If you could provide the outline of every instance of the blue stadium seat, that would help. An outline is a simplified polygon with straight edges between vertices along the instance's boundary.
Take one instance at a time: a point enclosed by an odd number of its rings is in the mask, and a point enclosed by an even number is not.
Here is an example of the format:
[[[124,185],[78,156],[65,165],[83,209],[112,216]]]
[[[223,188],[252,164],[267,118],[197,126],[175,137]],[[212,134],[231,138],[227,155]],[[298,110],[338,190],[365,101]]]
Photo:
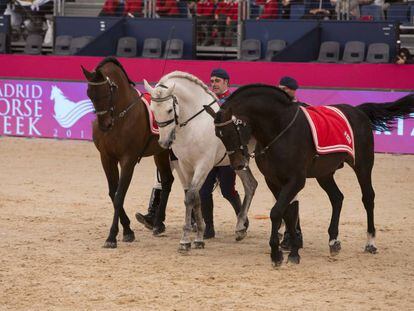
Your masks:
[[[251,3],[250,6],[250,18],[253,19],[257,19],[255,18],[259,17],[260,13],[260,6],[254,3]]]
[[[409,22],[413,24],[414,24],[414,5],[411,5],[410,7],[409,18]]]
[[[290,19],[296,20],[300,19],[304,16],[305,12],[305,5],[291,5],[290,14]]]
[[[391,4],[387,11],[387,20],[389,21],[396,22],[405,23],[409,21],[409,11],[410,7],[408,5],[402,4]]]
[[[177,2],[177,4],[179,12],[179,17],[182,18],[187,18],[188,16],[188,9],[187,2],[181,0]]]
[[[373,20],[376,21],[380,21],[384,20],[384,13],[381,6],[375,5],[364,5],[362,6],[361,7],[361,16],[372,16]]]

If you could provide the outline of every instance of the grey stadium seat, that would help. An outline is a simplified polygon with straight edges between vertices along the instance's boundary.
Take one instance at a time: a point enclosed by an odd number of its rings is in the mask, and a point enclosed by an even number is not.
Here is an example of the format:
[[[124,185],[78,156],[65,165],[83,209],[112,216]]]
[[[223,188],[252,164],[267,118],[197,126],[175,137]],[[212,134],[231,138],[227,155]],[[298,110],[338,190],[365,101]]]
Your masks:
[[[183,40],[179,39],[170,39],[172,40],[167,40],[165,47],[165,57],[168,59],[181,59],[183,56],[183,49],[184,45]]]
[[[321,44],[317,61],[319,62],[326,63],[337,63],[339,60],[340,45],[339,42],[333,41],[326,41]]]
[[[70,50],[70,54],[73,55],[74,55],[91,42],[94,38],[91,36],[83,36],[79,37],[76,37],[71,40]]]
[[[259,40],[255,39],[246,39],[242,41],[241,48],[241,55],[240,59],[242,60],[251,61],[259,60],[261,57],[261,43]]]
[[[160,39],[158,38],[146,38],[144,42],[143,48],[142,57],[151,58],[160,58],[162,53],[162,43]]]
[[[71,40],[72,42],[72,37],[67,35],[60,35],[62,36],[57,36],[55,41],[54,52],[55,55],[69,55],[71,54],[70,50]]]
[[[369,45],[367,54],[366,58],[366,62],[371,63],[388,63],[390,58],[389,53],[389,45],[385,43],[373,43]]]
[[[26,41],[24,51],[25,54],[36,55],[40,55],[42,52],[42,48],[43,38],[41,35],[37,34],[31,34],[27,37]]]
[[[137,54],[137,42],[136,38],[132,37],[123,37],[118,40],[117,51],[116,55],[119,57],[135,57]]]
[[[268,61],[272,61],[272,58],[278,53],[283,50],[286,46],[286,41],[282,40],[276,40],[271,40],[267,42],[267,46],[265,59]]]
[[[0,54],[3,54],[7,52],[7,48],[6,46],[7,42],[7,38],[6,33],[2,32],[0,34]]]
[[[346,63],[358,63],[363,62],[365,55],[365,43],[360,41],[350,41],[345,44],[345,46],[342,61]]]

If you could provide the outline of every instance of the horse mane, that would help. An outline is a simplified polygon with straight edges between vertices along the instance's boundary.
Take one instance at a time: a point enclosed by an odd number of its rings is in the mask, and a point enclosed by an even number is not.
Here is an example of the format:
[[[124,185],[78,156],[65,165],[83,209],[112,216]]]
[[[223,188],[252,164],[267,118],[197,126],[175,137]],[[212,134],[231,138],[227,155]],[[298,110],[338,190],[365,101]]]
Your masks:
[[[210,95],[215,99],[217,99],[217,97],[208,87],[208,86],[195,76],[189,73],[180,71],[174,71],[170,73],[169,73],[161,78],[158,84],[162,84],[166,82],[168,79],[175,78],[181,78],[186,79],[193,82],[201,87],[206,92]]]
[[[292,99],[285,91],[278,87],[271,85],[257,83],[255,84],[250,84],[242,86],[233,92],[226,100],[222,106],[222,108],[227,108],[226,106],[227,102],[234,98],[238,96],[238,94],[247,90],[247,91],[254,88],[261,88],[273,90],[277,91],[280,95],[280,99],[283,104],[292,104]]]
[[[134,87],[135,85],[135,84],[129,77],[126,71],[122,65],[118,60],[118,59],[112,56],[108,56],[101,61],[96,68],[96,72],[98,70],[108,63],[111,63],[119,67],[126,77],[129,84],[132,84]]]

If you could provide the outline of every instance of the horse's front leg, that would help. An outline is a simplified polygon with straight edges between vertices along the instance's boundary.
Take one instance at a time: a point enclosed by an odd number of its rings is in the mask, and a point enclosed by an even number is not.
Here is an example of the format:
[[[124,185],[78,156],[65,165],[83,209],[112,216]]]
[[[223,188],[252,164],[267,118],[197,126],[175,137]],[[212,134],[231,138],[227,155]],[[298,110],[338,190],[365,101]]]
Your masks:
[[[131,242],[135,240],[135,236],[133,232],[130,227],[130,221],[123,207],[125,196],[131,181],[136,161],[130,160],[121,163],[121,174],[119,180],[118,186],[115,193],[113,201],[114,209],[114,216],[109,235],[104,245],[105,248],[117,248],[117,242],[116,238],[119,231],[118,225],[119,219],[123,227],[123,242]]]
[[[272,228],[271,235],[269,242],[271,249],[271,258],[273,265],[277,267],[281,265],[283,261],[283,254],[279,247],[279,240],[278,231],[282,222],[282,218],[285,213],[285,211],[289,204],[295,196],[305,185],[306,177],[305,176],[301,177],[297,177],[292,179],[286,184],[282,187],[276,203],[271,210],[270,216],[272,224]],[[299,246],[297,239],[292,240],[292,249],[289,255],[289,261],[295,263],[299,263],[300,257],[298,252]]]
[[[235,171],[241,180],[243,185],[245,194],[242,206],[240,211],[237,217],[236,231],[236,241],[242,240],[247,234],[247,229],[245,225],[246,224],[248,211],[253,197],[258,184],[251,171],[249,167],[242,170],[237,170]]]

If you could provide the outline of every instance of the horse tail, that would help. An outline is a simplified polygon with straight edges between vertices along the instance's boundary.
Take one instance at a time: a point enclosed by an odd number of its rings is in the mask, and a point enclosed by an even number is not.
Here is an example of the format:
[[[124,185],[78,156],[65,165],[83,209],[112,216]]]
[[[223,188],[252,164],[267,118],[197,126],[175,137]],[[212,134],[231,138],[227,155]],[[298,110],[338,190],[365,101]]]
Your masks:
[[[396,118],[402,118],[404,119],[409,118],[411,113],[414,113],[414,94],[410,94],[393,102],[383,103],[365,103],[360,105],[356,107],[367,115],[370,120],[372,129],[378,131],[389,131],[393,129],[395,124]]]

